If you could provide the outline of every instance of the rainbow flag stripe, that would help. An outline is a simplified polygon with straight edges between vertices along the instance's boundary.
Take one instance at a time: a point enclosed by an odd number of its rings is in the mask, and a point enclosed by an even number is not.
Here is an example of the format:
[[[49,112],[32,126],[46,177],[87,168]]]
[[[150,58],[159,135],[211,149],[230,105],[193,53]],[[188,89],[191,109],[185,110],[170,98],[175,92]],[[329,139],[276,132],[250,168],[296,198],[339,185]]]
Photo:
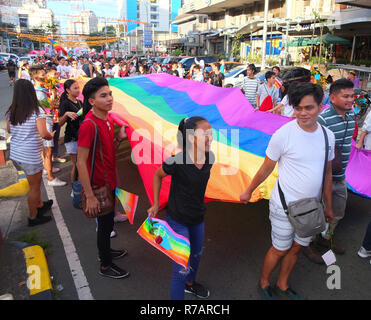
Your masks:
[[[151,219],[147,218],[137,232],[143,239],[159,250],[165,254],[170,258],[177,263],[181,265],[185,268],[187,268],[190,254],[190,243],[188,239],[181,235],[174,232],[168,224],[164,221],[159,219],[153,218]]]

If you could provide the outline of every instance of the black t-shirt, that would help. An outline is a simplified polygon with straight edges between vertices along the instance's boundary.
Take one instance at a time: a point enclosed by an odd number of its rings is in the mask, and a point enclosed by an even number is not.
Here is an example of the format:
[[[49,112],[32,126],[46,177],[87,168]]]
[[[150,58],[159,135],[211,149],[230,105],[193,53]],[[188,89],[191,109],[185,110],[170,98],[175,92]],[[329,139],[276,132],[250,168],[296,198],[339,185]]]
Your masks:
[[[165,160],[165,161],[162,165],[164,172],[172,176],[167,211],[171,218],[179,223],[187,226],[191,226],[199,224],[203,222],[206,209],[204,201],[205,193],[207,185],[210,175],[210,171],[215,160],[215,157],[213,153],[206,153],[206,160],[204,165],[201,170],[197,168],[192,161],[188,153],[185,156],[183,152],[181,152]]]
[[[77,141],[78,139],[78,133],[82,118],[80,115],[76,120],[72,120],[72,119],[68,117],[66,123],[67,121],[67,124],[65,132],[64,142],[67,143],[73,141]],[[60,117],[61,117],[67,112],[73,112],[77,113],[82,107],[83,106],[81,101],[77,99],[77,103],[75,103],[69,99],[65,99],[60,106],[59,111],[60,109]]]
[[[179,73],[178,70],[172,70],[172,69],[168,71],[168,75],[169,74],[179,77]]]
[[[214,72],[210,77],[211,80],[211,84],[215,86],[222,87],[222,84],[225,77],[223,73],[215,74]]]

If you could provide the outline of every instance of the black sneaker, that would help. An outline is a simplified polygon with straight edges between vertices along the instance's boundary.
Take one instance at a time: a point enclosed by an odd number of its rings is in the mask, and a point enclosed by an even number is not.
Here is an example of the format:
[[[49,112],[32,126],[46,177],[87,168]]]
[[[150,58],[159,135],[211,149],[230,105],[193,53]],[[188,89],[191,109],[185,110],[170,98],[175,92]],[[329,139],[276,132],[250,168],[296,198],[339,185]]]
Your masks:
[[[121,258],[127,255],[128,252],[125,249],[121,250],[115,250],[112,249],[110,250],[111,254],[112,260],[116,260]],[[99,263],[101,260],[101,259],[99,256],[98,259]]]
[[[53,200],[43,201],[43,206],[39,208],[37,208],[37,217],[41,217],[51,208],[53,204]]]
[[[111,255],[113,260],[115,260],[119,259],[123,257],[128,253],[125,249],[121,250],[115,250],[111,249]]]
[[[34,219],[32,219],[28,218],[28,226],[31,227],[38,225],[40,225],[48,222],[52,220],[53,219],[49,216],[45,216],[39,217],[38,216]]]
[[[131,274],[125,270],[119,267],[114,264],[112,264],[107,270],[100,269],[99,273],[100,275],[116,279],[119,279],[128,277]]]
[[[200,284],[195,282],[192,282],[194,283],[190,286],[186,284],[185,285],[185,293],[188,293],[193,294],[199,298],[204,299],[208,298],[210,294],[210,292]]]

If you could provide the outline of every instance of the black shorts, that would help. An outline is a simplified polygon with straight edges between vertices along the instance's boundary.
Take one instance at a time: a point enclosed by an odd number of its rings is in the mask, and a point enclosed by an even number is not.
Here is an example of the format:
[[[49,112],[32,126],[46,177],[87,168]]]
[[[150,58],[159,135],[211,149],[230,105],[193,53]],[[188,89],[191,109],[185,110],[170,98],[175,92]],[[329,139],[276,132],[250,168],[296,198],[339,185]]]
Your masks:
[[[8,72],[9,76],[9,78],[15,78],[15,72]]]

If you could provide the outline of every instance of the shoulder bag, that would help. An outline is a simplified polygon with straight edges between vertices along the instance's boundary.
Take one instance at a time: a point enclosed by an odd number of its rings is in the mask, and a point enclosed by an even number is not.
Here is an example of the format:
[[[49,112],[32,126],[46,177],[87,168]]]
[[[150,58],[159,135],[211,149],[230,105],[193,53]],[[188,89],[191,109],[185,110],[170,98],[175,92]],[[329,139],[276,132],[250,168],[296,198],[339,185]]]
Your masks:
[[[327,134],[323,126],[321,126],[325,139],[325,160],[323,172],[323,176],[320,196],[320,200],[316,197],[310,198],[306,198],[291,202],[287,205],[281,188],[278,181],[278,188],[281,202],[285,212],[297,235],[304,238],[313,236],[324,231],[326,228],[324,213],[324,208],[322,200],[322,196],[325,180],[328,158],[328,150],[329,146]]]
[[[94,123],[95,127],[95,135],[92,154],[91,170],[90,177],[90,182],[94,195],[99,202],[100,206],[100,212],[95,216],[89,216],[87,209],[87,200],[86,195],[83,188],[81,192],[82,204],[82,208],[84,213],[86,217],[91,218],[96,218],[110,213],[114,211],[115,204],[114,199],[113,193],[107,181],[107,176],[106,169],[104,163],[102,148],[102,144],[100,142],[100,154],[104,170],[104,174],[105,186],[93,186],[93,180],[95,163],[97,144],[99,135],[98,132],[98,128],[95,122],[91,119],[87,119],[84,121],[90,121]]]

